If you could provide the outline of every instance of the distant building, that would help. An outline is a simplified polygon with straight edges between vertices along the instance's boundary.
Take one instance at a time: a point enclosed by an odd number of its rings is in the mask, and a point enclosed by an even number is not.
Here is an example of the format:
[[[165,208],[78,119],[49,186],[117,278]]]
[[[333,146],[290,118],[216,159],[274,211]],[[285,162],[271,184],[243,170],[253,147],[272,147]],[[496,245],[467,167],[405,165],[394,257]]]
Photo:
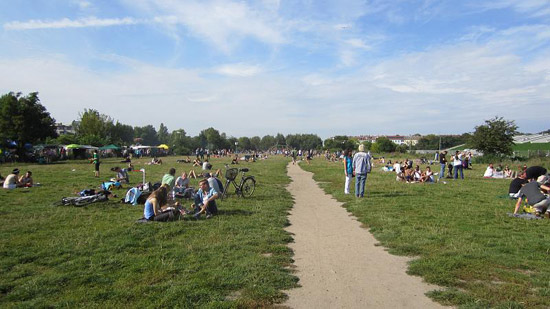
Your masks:
[[[56,123],[56,131],[58,135],[69,134],[76,134],[75,130],[74,130],[73,126],[69,125],[64,125],[61,123]]]
[[[550,141],[550,134],[546,133],[541,133],[543,134],[527,134],[517,135],[513,137],[514,141],[514,143],[518,144],[529,143],[549,143]]]
[[[373,143],[377,141],[375,140],[380,137],[385,137],[387,138],[397,145],[401,145],[404,144],[413,146],[417,144],[419,139],[422,137],[418,135],[411,136],[391,135],[361,135],[359,136],[352,136],[352,138],[354,138],[361,142],[369,142]]]

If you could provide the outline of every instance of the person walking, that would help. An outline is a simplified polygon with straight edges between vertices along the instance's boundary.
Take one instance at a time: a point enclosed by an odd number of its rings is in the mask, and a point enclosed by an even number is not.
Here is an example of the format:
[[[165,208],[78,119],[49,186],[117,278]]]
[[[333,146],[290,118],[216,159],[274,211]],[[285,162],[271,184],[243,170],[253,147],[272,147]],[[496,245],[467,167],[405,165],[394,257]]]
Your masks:
[[[350,186],[351,180],[353,176],[353,166],[352,151],[351,149],[347,149],[344,154],[344,158],[343,162],[344,162],[345,182],[345,186],[344,193],[346,194],[350,194]]]
[[[364,197],[364,192],[367,175],[371,170],[371,158],[370,154],[364,152],[364,147],[365,147],[362,143],[358,148],[359,152],[358,152],[353,156],[353,160],[352,165],[354,174],[356,178],[355,189],[355,197]]]

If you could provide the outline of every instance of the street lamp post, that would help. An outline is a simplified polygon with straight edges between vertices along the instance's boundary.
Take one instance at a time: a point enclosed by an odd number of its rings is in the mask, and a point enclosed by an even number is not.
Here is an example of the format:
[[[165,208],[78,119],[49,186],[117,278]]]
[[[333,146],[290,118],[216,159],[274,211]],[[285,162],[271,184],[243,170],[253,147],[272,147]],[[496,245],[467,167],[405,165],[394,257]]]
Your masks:
[[[235,142],[235,153],[237,153],[237,150],[238,142]]]

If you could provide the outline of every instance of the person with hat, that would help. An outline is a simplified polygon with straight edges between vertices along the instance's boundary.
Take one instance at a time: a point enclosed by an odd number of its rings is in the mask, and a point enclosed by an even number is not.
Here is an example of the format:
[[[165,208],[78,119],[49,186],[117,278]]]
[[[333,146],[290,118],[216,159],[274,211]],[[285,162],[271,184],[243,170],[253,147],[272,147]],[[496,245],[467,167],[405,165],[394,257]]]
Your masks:
[[[6,189],[15,189],[16,187],[20,187],[20,183],[18,177],[18,176],[20,172],[18,168],[14,168],[16,169],[13,169],[12,173],[8,175],[4,181],[3,188]]]
[[[360,144],[358,148],[359,152],[356,153],[353,157],[352,165],[353,167],[353,172],[356,178],[355,193],[356,197],[364,197],[364,191],[367,175],[371,170],[372,165],[371,162],[372,157],[367,153],[363,152],[365,147],[364,144]]]

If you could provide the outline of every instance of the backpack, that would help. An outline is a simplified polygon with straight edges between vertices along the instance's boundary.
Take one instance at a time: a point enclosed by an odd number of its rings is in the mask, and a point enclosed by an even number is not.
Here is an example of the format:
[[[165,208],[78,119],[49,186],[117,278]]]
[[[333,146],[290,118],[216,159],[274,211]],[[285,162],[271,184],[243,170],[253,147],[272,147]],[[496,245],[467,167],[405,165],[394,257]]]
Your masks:
[[[121,183],[119,182],[103,182],[101,185],[101,189],[106,191],[110,191],[114,189],[118,189],[122,187]]]

